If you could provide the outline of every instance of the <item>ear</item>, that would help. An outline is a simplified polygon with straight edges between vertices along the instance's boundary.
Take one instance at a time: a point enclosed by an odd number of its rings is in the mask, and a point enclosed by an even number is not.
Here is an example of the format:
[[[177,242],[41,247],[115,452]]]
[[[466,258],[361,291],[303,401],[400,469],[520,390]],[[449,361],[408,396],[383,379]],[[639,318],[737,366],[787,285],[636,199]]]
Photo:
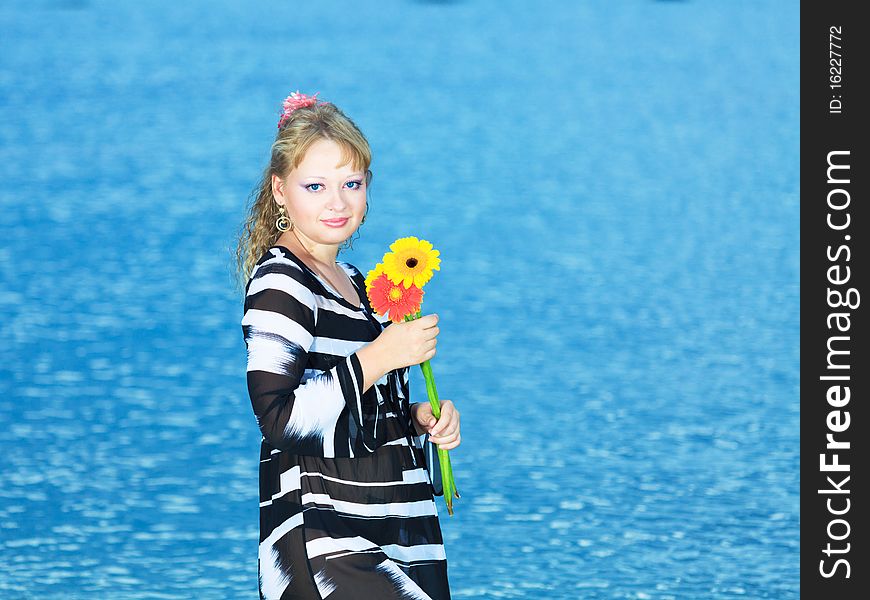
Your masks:
[[[279,204],[283,204],[285,200],[284,197],[284,181],[274,174],[271,174],[271,184],[273,196],[276,200],[276,201],[280,200]]]
[[[369,186],[371,182],[373,175],[372,171],[368,169],[366,171],[366,186]]]

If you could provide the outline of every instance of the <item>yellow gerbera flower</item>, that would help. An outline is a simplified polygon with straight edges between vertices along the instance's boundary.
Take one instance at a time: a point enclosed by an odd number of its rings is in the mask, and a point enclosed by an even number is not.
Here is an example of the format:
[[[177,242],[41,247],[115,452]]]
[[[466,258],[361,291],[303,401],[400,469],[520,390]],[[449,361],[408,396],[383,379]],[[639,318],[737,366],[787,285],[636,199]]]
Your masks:
[[[384,273],[384,267],[383,263],[378,263],[375,268],[369,271],[365,279],[365,284],[366,292],[368,293],[374,280]]]
[[[406,287],[413,285],[421,288],[433,277],[433,270],[440,270],[440,264],[439,251],[433,249],[432,244],[427,241],[411,236],[398,239],[389,247],[392,251],[384,255],[383,270],[393,283],[399,284],[401,282]]]

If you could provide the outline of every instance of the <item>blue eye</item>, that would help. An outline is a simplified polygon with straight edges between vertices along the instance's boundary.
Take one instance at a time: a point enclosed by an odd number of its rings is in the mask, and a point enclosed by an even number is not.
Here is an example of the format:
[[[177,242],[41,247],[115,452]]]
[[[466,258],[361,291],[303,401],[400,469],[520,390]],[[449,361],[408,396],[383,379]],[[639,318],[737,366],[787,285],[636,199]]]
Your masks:
[[[313,192],[318,192],[322,188],[324,184],[317,183],[306,184],[305,188]],[[362,181],[357,180],[346,182],[349,184],[356,184],[356,187],[351,187],[348,189],[360,189],[362,185]],[[315,190],[313,186],[318,186]]]

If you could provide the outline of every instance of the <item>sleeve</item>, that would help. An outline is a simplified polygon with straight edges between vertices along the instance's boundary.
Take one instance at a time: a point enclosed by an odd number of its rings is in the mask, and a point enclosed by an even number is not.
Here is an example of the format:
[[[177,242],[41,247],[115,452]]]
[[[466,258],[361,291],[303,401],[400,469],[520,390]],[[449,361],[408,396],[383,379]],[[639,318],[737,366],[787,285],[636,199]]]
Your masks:
[[[321,370],[303,380],[314,338],[317,309],[313,292],[303,282],[301,271],[293,264],[263,265],[255,271],[247,288],[242,328],[247,350],[247,383],[253,410],[264,439],[275,448],[298,454],[335,458],[371,453],[377,448],[376,435],[379,420],[377,399],[363,393],[364,375],[356,350],[326,370]]]

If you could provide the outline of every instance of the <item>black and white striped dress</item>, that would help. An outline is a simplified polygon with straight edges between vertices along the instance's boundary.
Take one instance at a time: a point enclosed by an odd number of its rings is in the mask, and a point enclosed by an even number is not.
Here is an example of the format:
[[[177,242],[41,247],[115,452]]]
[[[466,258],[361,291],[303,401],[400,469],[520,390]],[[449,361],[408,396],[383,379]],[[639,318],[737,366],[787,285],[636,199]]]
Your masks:
[[[373,340],[391,321],[372,312],[365,290],[365,277],[352,264],[336,261],[351,277],[362,302],[354,307],[287,248],[273,245],[258,261],[247,284],[242,329],[247,348],[247,384],[256,419],[261,431],[259,585],[261,599],[450,599],[446,557],[434,496],[442,494],[435,446],[426,436],[416,437],[410,417],[408,367],[390,371],[363,393],[363,372],[356,351]]]

